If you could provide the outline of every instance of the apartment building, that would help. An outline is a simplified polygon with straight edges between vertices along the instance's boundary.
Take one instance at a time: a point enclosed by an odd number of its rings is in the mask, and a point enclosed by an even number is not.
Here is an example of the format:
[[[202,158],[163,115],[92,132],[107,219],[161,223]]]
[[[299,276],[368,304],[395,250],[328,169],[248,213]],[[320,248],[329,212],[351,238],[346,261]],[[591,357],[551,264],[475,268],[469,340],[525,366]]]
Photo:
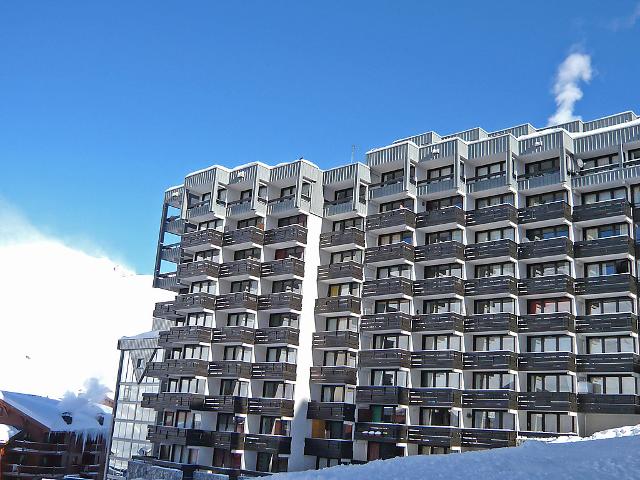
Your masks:
[[[635,206],[640,204],[640,120],[631,111],[587,122],[578,121],[539,130],[528,123],[493,133],[477,128],[445,136],[430,131],[367,152],[365,164],[352,164],[323,171],[304,159],[272,167],[256,163],[230,170],[218,166],[188,175],[183,184],[165,191],[155,273],[155,286],[176,292],[175,301],[156,304],[154,316],[173,322],[158,338],[165,360],[148,363],[145,374],[160,379],[160,394],[145,394],[142,405],[157,410],[158,420],[148,431],[154,455],[137,458],[147,464],[178,469],[186,478],[200,471],[241,475],[259,475],[416,454],[437,454],[516,445],[520,440],[561,434],[585,436],[599,429],[640,422],[638,380],[636,223]]]

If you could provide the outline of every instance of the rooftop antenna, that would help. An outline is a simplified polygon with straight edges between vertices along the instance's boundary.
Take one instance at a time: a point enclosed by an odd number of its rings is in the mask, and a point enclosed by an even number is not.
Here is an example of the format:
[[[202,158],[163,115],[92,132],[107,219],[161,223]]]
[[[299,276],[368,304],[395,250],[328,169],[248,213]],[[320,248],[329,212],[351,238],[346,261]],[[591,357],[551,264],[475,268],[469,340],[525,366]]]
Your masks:
[[[351,163],[355,163],[355,154],[356,148],[355,144],[352,144],[351,155]]]

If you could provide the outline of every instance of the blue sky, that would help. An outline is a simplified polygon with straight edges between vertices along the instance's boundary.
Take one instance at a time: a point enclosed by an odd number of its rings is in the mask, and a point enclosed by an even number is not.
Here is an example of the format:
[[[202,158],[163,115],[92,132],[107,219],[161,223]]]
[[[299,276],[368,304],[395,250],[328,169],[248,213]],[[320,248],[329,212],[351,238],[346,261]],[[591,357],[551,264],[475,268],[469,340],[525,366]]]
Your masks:
[[[353,144],[361,160],[366,150],[404,136],[432,129],[443,134],[476,126],[491,130],[526,122],[543,127],[555,110],[552,89],[557,68],[571,51],[581,51],[590,57],[594,74],[590,82],[581,86],[584,96],[575,106],[575,113],[587,119],[629,109],[640,111],[640,3],[633,1],[492,2],[470,2],[353,1],[294,2],[130,1],[93,2],[8,0],[0,3],[0,197],[22,211],[38,228],[73,244],[93,246],[145,274],[153,269],[163,189],[180,182],[186,173],[216,163],[230,166],[251,161],[274,163],[305,157],[325,168],[348,162]]]

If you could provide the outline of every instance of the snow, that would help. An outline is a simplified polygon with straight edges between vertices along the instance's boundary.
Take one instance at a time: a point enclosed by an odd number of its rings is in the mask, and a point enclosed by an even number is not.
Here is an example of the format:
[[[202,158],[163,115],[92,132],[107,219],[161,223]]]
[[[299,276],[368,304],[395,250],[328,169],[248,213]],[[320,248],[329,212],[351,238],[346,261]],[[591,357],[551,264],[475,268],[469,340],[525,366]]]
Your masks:
[[[137,335],[121,337],[121,340],[130,340],[149,339],[153,339],[158,338],[159,334],[159,330],[152,330],[150,331],[144,332]]]
[[[597,432],[588,437],[564,436],[557,437],[546,440],[549,443],[563,443],[584,441],[599,440],[631,436],[640,436],[640,425],[636,425],[634,426],[626,426]]]
[[[107,436],[110,427],[111,409],[102,405],[93,402],[93,396],[100,391],[105,392],[99,387],[90,386],[87,393],[78,395],[68,394],[61,400],[33,395],[6,391],[0,391],[0,399],[30,417],[43,426],[54,432],[77,432],[93,436],[100,435]],[[68,425],[61,415],[68,412],[73,419]],[[98,416],[102,416],[104,420],[102,426],[98,421]]]
[[[599,432],[585,439],[552,442],[528,441],[518,447],[443,455],[431,455],[413,456],[373,462],[363,465],[340,466],[319,470],[275,475],[270,478],[277,480],[467,480],[471,479],[486,480],[558,480],[602,480],[606,479],[627,480],[638,480],[640,468],[640,425]]]
[[[0,424],[0,445],[6,444],[9,440],[11,438],[17,434],[20,430],[10,425]]]
[[[172,292],[153,288],[151,275],[139,275],[86,241],[60,239],[44,233],[10,205],[0,200],[0,263],[2,267],[0,278],[0,300],[3,310],[2,347],[0,351],[0,364],[5,366],[0,377],[0,389],[57,397],[61,397],[67,390],[78,391],[87,379],[94,377],[114,390],[119,360],[117,341],[124,335],[134,335],[152,328],[152,315],[155,302],[173,300]]]

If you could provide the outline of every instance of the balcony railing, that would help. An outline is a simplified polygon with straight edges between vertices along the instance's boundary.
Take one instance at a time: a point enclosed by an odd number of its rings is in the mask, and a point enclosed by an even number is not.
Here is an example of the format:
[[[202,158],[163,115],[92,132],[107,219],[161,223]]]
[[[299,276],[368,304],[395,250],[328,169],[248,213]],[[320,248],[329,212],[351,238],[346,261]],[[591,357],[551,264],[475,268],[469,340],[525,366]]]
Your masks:
[[[248,227],[231,231],[225,232],[223,236],[223,246],[237,246],[258,245],[262,245],[264,241],[264,233],[261,228],[251,226],[253,227]]]
[[[279,310],[283,309],[301,311],[302,309],[302,295],[297,293],[289,292],[282,292],[278,293],[273,293],[259,296],[258,305],[258,310]]]
[[[414,212],[404,208],[397,209],[367,216],[366,221],[366,227],[367,231],[396,227],[415,228],[416,224],[416,216]]]
[[[431,350],[427,351],[415,351],[411,353],[411,368],[445,370],[462,369],[463,364],[462,357],[462,353],[458,351],[448,350]]]
[[[329,331],[325,332],[313,333],[313,348],[321,349],[330,348],[340,348],[359,349],[359,336],[357,332],[349,331]]]
[[[356,367],[338,366],[314,366],[310,368],[310,379],[311,383],[328,384],[343,384],[356,385]]]
[[[470,261],[474,260],[489,259],[497,257],[508,257],[516,259],[518,258],[518,246],[514,241],[507,239],[502,239],[500,240],[490,241],[467,245],[464,250],[465,258]]]
[[[489,176],[467,177],[466,181],[468,193],[473,193],[503,187],[510,185],[506,172],[502,172],[499,174],[493,174]]]
[[[205,309],[208,310],[215,310],[217,301],[216,296],[208,293],[191,293],[189,294],[182,294],[177,296],[174,303],[174,307],[176,311],[192,311]]]
[[[204,250],[221,247],[223,242],[223,235],[220,231],[212,229],[207,229],[185,234],[181,238],[181,247],[187,251],[195,251]]]
[[[278,380],[289,381],[294,381],[296,378],[296,364],[277,362],[260,362],[258,363],[253,363],[252,366],[251,378],[256,379]]]
[[[244,378],[251,378],[251,372],[252,364],[248,362],[229,360],[222,360],[209,363],[208,376],[213,377]]]
[[[323,402],[311,401],[308,403],[307,414],[307,419],[333,420],[338,421],[355,421],[355,405],[353,404],[338,402]]]
[[[516,370],[518,362],[517,355],[515,352],[507,351],[485,351],[481,352],[468,352],[464,354],[464,368],[470,370],[474,369],[479,370]]]
[[[359,314],[361,311],[361,302],[360,298],[353,296],[338,296],[336,297],[325,297],[316,299],[315,304],[315,312],[318,314],[343,313],[350,313]]]
[[[323,265],[318,267],[318,281],[328,280],[346,279],[363,280],[363,268],[361,264],[353,261],[349,261],[347,262],[335,263],[328,265]]]
[[[469,296],[498,295],[508,294],[513,295],[518,295],[517,281],[513,276],[506,276],[483,277],[467,280],[464,282],[465,294]]]
[[[307,235],[308,231],[306,227],[298,224],[295,224],[264,231],[264,245],[274,245],[284,243],[296,243],[307,244]]]
[[[518,399],[519,408],[523,410],[535,410],[559,412],[567,411],[574,412],[577,410],[577,397],[575,393],[569,392],[519,392]]]
[[[195,280],[217,278],[219,273],[219,263],[208,260],[195,261],[197,262],[183,263],[178,265],[177,276],[180,280],[192,281]]]
[[[404,242],[400,242],[392,244],[374,247],[370,247],[365,250],[365,263],[369,264],[404,260],[409,262],[413,262],[415,257],[413,245],[408,244]]]
[[[399,312],[392,312],[388,313],[372,314],[362,316],[360,323],[360,332],[393,331],[399,330],[402,331],[411,331],[411,326],[412,319],[411,314]]]
[[[304,277],[304,268],[305,264],[304,261],[294,257],[290,257],[280,260],[276,260],[262,263],[261,270],[261,277],[267,277],[291,276]]]
[[[378,442],[394,443],[407,441],[407,425],[364,422],[357,422],[355,426],[354,435],[354,439],[359,440],[368,440]]]
[[[154,307],[153,317],[158,318],[173,319],[179,317],[180,315],[176,313],[175,305],[175,301],[168,301],[166,302],[157,302]]]
[[[573,211],[573,219],[574,223],[613,217],[623,217],[632,218],[632,209],[630,203],[625,199],[615,199],[613,200],[605,201],[589,204],[574,206]]]
[[[466,222],[467,226],[472,226],[503,222],[509,222],[514,224],[518,224],[518,210],[513,205],[507,204],[502,204],[484,208],[468,211],[466,215]]]
[[[413,425],[409,425],[407,429],[408,435],[407,439],[409,443],[414,443],[419,445],[439,447],[451,447],[460,446],[461,442],[461,438],[460,429],[455,427],[427,426]]]
[[[276,398],[248,398],[248,413],[251,414],[273,416],[278,416],[293,417],[294,413],[294,400]]]
[[[610,394],[584,393],[578,394],[578,411],[582,413],[589,413],[612,414],[622,415],[629,414],[636,415],[640,414],[640,396],[631,394]]]
[[[448,242],[443,242],[415,247],[415,262],[426,262],[440,260],[464,260],[465,257],[463,244],[457,241],[446,241]]]
[[[217,343],[252,344],[255,342],[255,332],[253,328],[242,326],[227,326],[225,327],[217,328],[213,329],[211,343]]]
[[[452,177],[448,178],[445,178],[438,181],[423,182],[419,182],[417,186],[417,194],[420,198],[432,194],[439,193],[456,189],[456,179]]]
[[[236,277],[243,277],[247,276],[256,277],[260,277],[261,271],[261,265],[259,261],[251,258],[238,260],[220,264],[219,271],[219,278]]]
[[[185,326],[181,327],[174,327],[167,331],[160,332],[158,338],[158,346],[164,348],[168,346],[190,343],[190,344],[205,343],[210,343],[212,338],[212,329],[207,327],[195,326]]]
[[[544,258],[558,256],[565,256],[574,257],[574,243],[566,237],[559,237],[550,239],[533,241],[521,243],[518,248],[518,255],[520,259],[529,259]]]
[[[304,454],[307,455],[335,459],[353,459],[353,442],[349,440],[326,439],[312,438],[305,438]]]
[[[552,332],[573,332],[576,330],[575,323],[575,318],[570,312],[557,312],[554,313],[523,315],[518,318],[518,328],[521,333]]]
[[[267,212],[269,215],[282,214],[288,212],[293,211],[297,209],[296,203],[296,199],[295,195],[288,195],[286,196],[272,199],[268,201],[267,208]]]
[[[466,225],[466,218],[464,210],[457,206],[452,206],[441,209],[426,211],[427,212],[418,213],[416,217],[416,228],[423,228],[435,226],[439,226],[449,224]]]
[[[517,433],[511,430],[478,429],[474,428],[462,430],[461,445],[465,447],[480,448],[486,449],[493,448],[511,447],[516,445],[517,437]]]
[[[145,375],[154,378],[165,378],[170,376],[187,377],[191,377],[200,376],[205,377],[208,373],[208,362],[204,360],[165,360],[162,362],[151,362],[146,365],[145,370]]]
[[[514,390],[502,389],[478,389],[474,390],[465,390],[462,394],[462,406],[466,408],[485,409],[493,410],[498,409],[517,409],[517,394]]]
[[[348,229],[332,232],[322,233],[320,236],[320,248],[336,247],[348,245],[352,245],[356,247],[364,247],[365,243],[365,235],[363,231],[356,228],[348,228]]]
[[[599,257],[610,255],[617,255],[622,254],[635,255],[635,247],[633,241],[630,237],[622,235],[613,237],[602,238],[591,240],[579,241],[574,244],[576,258]]]
[[[451,331],[464,332],[464,317],[460,314],[449,312],[449,313],[414,315],[412,322],[412,331],[417,332],[428,332]]]
[[[262,452],[274,454],[290,454],[291,448],[291,437],[276,435],[254,434],[245,434],[244,443],[244,450]]]
[[[576,317],[576,332],[585,334],[588,333],[607,333],[634,332],[638,332],[638,319],[636,315],[632,313],[613,313],[611,314],[601,314],[580,316]]]
[[[409,368],[411,365],[411,355],[407,350],[401,349],[374,349],[372,350],[360,350],[358,357],[358,366],[361,368],[375,368],[380,367],[387,368]]]
[[[559,171],[549,172],[541,174],[534,176],[530,176],[518,178],[518,190],[525,190],[543,187],[551,185],[557,185],[561,183],[562,177]]]
[[[411,388],[409,391],[409,404],[417,406],[435,408],[442,408],[461,407],[462,392],[460,390],[452,388]]]
[[[391,277],[385,279],[366,281],[364,281],[362,297],[399,296],[413,296],[413,283],[410,279],[402,277]]]
[[[229,294],[219,295],[216,299],[216,310],[225,310],[240,309],[257,310],[258,303],[258,299],[257,295],[246,292],[238,292]]]
[[[612,293],[630,293],[635,295],[637,292],[637,279],[629,274],[617,274],[594,277],[590,277],[580,278],[575,281],[577,295],[596,295]]]
[[[255,343],[262,345],[278,344],[295,345],[299,345],[299,330],[292,327],[269,327],[255,330]]]
[[[387,181],[369,185],[369,198],[373,200],[374,199],[379,199],[386,196],[395,195],[402,193],[406,191],[405,184],[405,177],[397,178]]]
[[[515,314],[509,313],[488,313],[486,314],[476,314],[465,317],[464,324],[465,332],[472,332],[476,333],[483,332],[518,332],[518,318]]]
[[[637,354],[631,353],[604,353],[602,354],[586,354],[576,355],[576,368],[578,372],[587,373],[635,373],[640,372],[640,359]]]
[[[528,353],[520,353],[518,363],[520,371],[536,371],[540,372],[555,371],[564,372],[575,371],[576,367],[575,354],[568,352],[532,352]]]
[[[520,208],[518,213],[519,224],[528,224],[550,220],[554,220],[565,219],[571,222],[571,207],[566,202],[560,201],[562,202],[556,202],[528,207]]]
[[[537,277],[522,279],[518,282],[519,295],[535,295],[559,293],[560,294],[568,294],[573,295],[574,291],[574,282],[573,278],[565,274],[558,275]]]
[[[434,295],[438,296],[447,295],[464,295],[464,281],[458,277],[438,277],[428,279],[418,280],[414,282],[414,296],[427,296]]]
[[[391,405],[407,405],[409,402],[409,390],[403,387],[389,386],[358,386],[356,389],[356,402],[360,403]]]

